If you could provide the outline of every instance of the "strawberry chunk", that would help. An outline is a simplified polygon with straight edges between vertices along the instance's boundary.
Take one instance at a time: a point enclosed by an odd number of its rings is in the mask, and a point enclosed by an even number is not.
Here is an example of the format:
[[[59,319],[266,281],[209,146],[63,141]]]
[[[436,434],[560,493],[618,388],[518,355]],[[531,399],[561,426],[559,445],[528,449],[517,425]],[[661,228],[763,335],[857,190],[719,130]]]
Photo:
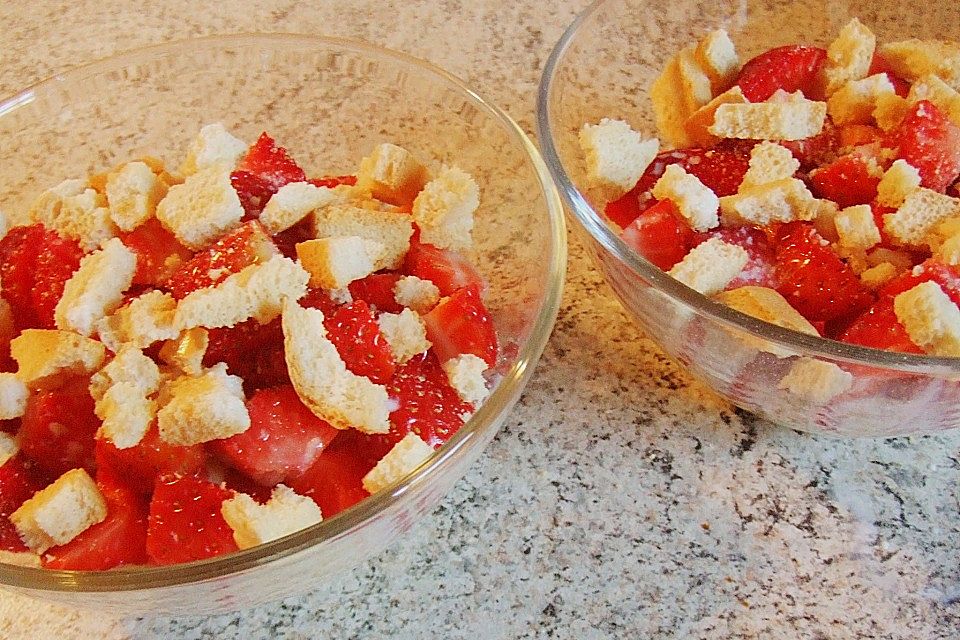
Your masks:
[[[33,461],[42,470],[55,477],[80,466],[92,474],[95,468],[94,449],[94,436],[102,421],[94,414],[94,401],[88,390],[89,378],[79,377],[70,380],[57,389],[32,393],[28,399],[18,436],[22,453]]]
[[[929,259],[907,272],[902,274],[884,285],[878,292],[879,296],[892,298],[924,282],[933,281],[937,283],[954,303],[960,305],[960,269],[933,259]]]
[[[473,354],[481,358],[491,367],[495,366],[497,358],[497,340],[493,322],[481,299],[480,290],[476,284],[462,288],[452,295],[440,301],[430,312],[423,316],[428,340],[433,344],[433,350],[442,363],[461,354]]]
[[[736,83],[750,102],[761,102],[767,100],[778,90],[783,90],[790,94],[800,89],[807,98],[818,98],[817,84],[819,73],[826,59],[826,51],[822,48],[798,45],[788,45],[771,49],[755,57],[744,64],[739,73]]]
[[[232,492],[208,481],[192,476],[181,477],[169,476],[158,479],[150,504],[146,545],[147,554],[152,562],[163,565],[198,560],[236,551],[237,546],[234,540],[232,530],[221,514],[221,506],[224,500],[234,497]]]
[[[316,288],[308,287],[307,292],[299,301],[300,305],[305,308],[313,308],[321,310],[326,316],[335,312],[341,305],[341,304],[333,300],[328,291],[321,288]]]
[[[302,242],[309,240],[314,239],[313,226],[309,216],[289,228],[280,232],[273,236],[273,241],[276,246],[283,255],[293,260],[297,260],[298,256],[296,250],[296,245]]]
[[[907,353],[920,354],[924,351],[911,340],[904,327],[898,320],[895,314],[892,297],[882,298],[869,309],[854,320],[838,337],[838,341],[879,349]]]
[[[623,230],[623,240],[632,248],[662,270],[667,271],[684,257],[694,244],[694,232],[680,215],[675,205],[670,200],[664,200],[646,210]]]
[[[309,182],[315,186],[320,187],[334,188],[341,185],[354,186],[357,181],[357,176],[353,175],[344,175],[340,176],[327,176],[309,180]]]
[[[162,284],[172,276],[181,265],[192,257],[193,252],[179,242],[173,234],[162,226],[157,218],[150,218],[132,231],[121,233],[119,237],[124,244],[137,255],[137,265],[133,280],[134,284],[155,286]]]
[[[62,238],[54,231],[45,230],[42,239],[43,245],[36,258],[32,296],[32,301],[40,328],[55,329],[54,311],[63,293],[66,283],[78,268],[84,253],[78,241]]]
[[[832,200],[841,208],[862,204],[868,204],[876,197],[880,176],[872,174],[869,161],[857,152],[842,156],[830,164],[814,171],[810,175],[810,184],[812,192],[816,197]]]
[[[0,282],[2,282],[2,297],[12,306],[14,322],[17,330],[39,326],[33,301],[34,275],[38,255],[43,246],[46,231],[41,224],[29,226],[12,228],[0,241]]]
[[[143,564],[147,562],[146,547],[148,505],[146,500],[124,484],[121,480],[108,471],[98,470],[96,481],[107,505],[107,515],[103,521],[90,527],[66,544],[48,549],[42,557],[43,566],[50,569],[71,570],[105,570],[122,565]]]
[[[237,193],[244,211],[243,221],[256,219],[260,214],[270,198],[277,191],[268,182],[250,171],[237,170],[230,174],[231,185]]]
[[[403,306],[396,302],[394,289],[397,282],[402,278],[403,274],[395,272],[388,272],[384,273],[375,273],[350,283],[348,288],[354,300],[364,300],[379,311],[390,313],[399,313],[403,310]]]
[[[317,417],[302,402],[291,385],[257,391],[246,403],[251,422],[250,428],[232,437],[211,442],[208,446],[224,461],[262,485],[271,486],[281,482],[288,484],[299,477],[310,467],[339,432],[325,421]]]
[[[801,170],[806,170],[828,163],[834,159],[841,144],[841,133],[839,128],[834,125],[831,119],[827,117],[821,130],[817,135],[799,140],[789,141],[785,140],[777,141],[780,145],[790,150],[794,157],[800,162]]]
[[[102,469],[109,469],[117,476],[123,478],[126,485],[142,494],[149,494],[153,489],[157,478],[161,476],[185,476],[199,474],[204,468],[207,456],[203,445],[178,446],[167,443],[161,439],[155,424],[147,432],[142,440],[132,447],[119,449],[107,440],[97,438],[95,446],[95,457],[99,474]]]
[[[351,437],[355,432],[360,438],[365,435],[351,430],[347,430],[338,435],[320,455],[311,467],[299,478],[290,485],[297,493],[311,498],[320,508],[324,518],[328,519],[367,497],[369,493],[362,487],[362,479],[377,462],[362,455]]]
[[[795,309],[810,321],[829,320],[857,313],[870,305],[873,297],[849,266],[839,257],[810,224],[795,222],[785,224],[776,230],[775,246],[777,289]]]
[[[943,193],[960,175],[960,127],[952,123],[937,107],[927,100],[921,100],[915,104],[897,127],[889,133],[884,145],[897,150],[897,159],[903,159],[919,171],[922,186]]]
[[[204,366],[212,366],[220,361],[226,363],[230,373],[243,378],[245,391],[249,394],[258,389],[290,383],[283,352],[283,336],[280,318],[263,325],[251,318],[234,326],[212,329],[208,333],[208,347],[203,360]]]
[[[18,509],[23,503],[48,484],[47,479],[37,466],[22,454],[18,453],[5,462],[0,468],[0,530],[9,523],[9,515]],[[18,536],[14,531],[13,548],[6,544],[11,541],[0,531],[0,549],[15,550],[24,550]]]
[[[293,182],[301,182],[306,180],[305,173],[287,153],[283,147],[277,147],[272,137],[264,132],[251,147],[246,155],[238,164],[237,171],[248,172],[261,180],[264,185],[270,190],[271,195],[284,185]]]
[[[328,337],[334,345],[349,370],[356,375],[365,376],[377,384],[383,384],[390,379],[396,366],[390,346],[382,335],[374,313],[365,301],[359,300],[335,309],[331,314],[325,317],[324,322]]]
[[[432,245],[418,242],[411,242],[411,246],[405,257],[402,272],[407,275],[413,275],[433,282],[439,288],[441,296],[449,296],[456,290],[473,285],[483,288],[483,280],[479,274],[467,258],[456,251],[441,249]]]
[[[697,245],[711,238],[716,237],[727,243],[737,245],[745,249],[748,255],[748,261],[738,276],[727,285],[726,290],[734,289],[745,286],[758,286],[770,288],[777,288],[777,281],[774,251],[768,240],[767,236],[760,228],[745,226],[732,228],[720,228],[698,234],[693,244]]]
[[[271,239],[257,221],[251,221],[226,234],[206,249],[196,254],[192,259],[180,266],[166,282],[164,286],[178,300],[195,290],[215,285],[235,273],[239,272],[248,266],[262,262],[276,254],[277,250]]]
[[[904,99],[908,96],[910,88],[910,83],[906,80],[894,73],[888,61],[880,54],[875,52],[872,59],[867,76],[883,73],[887,76],[894,88],[896,94]]]

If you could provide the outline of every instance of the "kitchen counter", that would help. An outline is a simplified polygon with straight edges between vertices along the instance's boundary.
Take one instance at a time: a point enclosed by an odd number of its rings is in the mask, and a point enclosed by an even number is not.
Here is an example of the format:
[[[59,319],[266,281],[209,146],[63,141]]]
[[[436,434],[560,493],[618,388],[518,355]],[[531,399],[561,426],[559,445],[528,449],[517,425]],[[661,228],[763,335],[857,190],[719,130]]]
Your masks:
[[[0,638],[137,638],[579,638],[955,638],[960,636],[960,434],[873,441],[841,441],[784,430],[737,410],[685,375],[632,325],[572,234],[568,282],[556,329],[530,385],[495,441],[438,509],[390,550],[328,584],[302,596],[219,617],[120,619],[93,610],[74,610],[0,592]],[[585,2],[405,1],[344,0],[324,4],[273,0],[225,2],[204,15],[185,0],[162,3],[55,2],[35,0],[0,3],[0,96],[77,64],[140,45],[213,33],[287,31],[361,38],[431,60],[464,78],[533,132],[535,88],[548,51]]]

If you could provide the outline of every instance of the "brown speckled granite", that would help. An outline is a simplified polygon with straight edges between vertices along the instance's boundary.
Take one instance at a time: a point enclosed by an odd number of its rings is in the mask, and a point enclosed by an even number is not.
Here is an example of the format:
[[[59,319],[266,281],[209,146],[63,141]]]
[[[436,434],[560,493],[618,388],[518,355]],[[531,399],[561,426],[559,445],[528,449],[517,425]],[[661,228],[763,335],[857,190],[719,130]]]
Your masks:
[[[315,638],[319,637],[470,638],[750,638],[954,638],[960,635],[960,435],[877,441],[836,441],[782,430],[739,413],[684,375],[630,324],[574,239],[566,298],[553,337],[533,381],[496,441],[437,511],[390,551],[308,595],[232,615],[197,619],[114,620],[95,611],[72,611],[0,592],[0,638]],[[432,60],[462,76],[532,130],[534,90],[549,48],[585,2],[376,2],[365,0],[316,3],[243,0],[196,13],[191,2],[109,4],[84,0],[67,3],[37,1],[1,3],[0,91],[2,95],[70,66],[139,45],[203,34],[262,30],[319,33],[362,38]]]

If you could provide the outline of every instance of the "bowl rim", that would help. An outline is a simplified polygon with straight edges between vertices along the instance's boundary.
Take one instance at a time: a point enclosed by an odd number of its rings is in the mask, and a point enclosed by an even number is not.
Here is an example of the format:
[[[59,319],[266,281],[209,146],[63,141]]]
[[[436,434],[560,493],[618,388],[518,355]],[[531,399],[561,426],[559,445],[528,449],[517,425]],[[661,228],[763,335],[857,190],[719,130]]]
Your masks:
[[[931,356],[887,351],[845,343],[784,328],[743,313],[709,298],[668,275],[629,247],[575,185],[562,164],[555,138],[557,129],[550,110],[551,97],[557,92],[558,70],[581,31],[604,6],[612,3],[607,0],[594,0],[566,29],[548,56],[538,86],[536,102],[536,130],[544,160],[560,190],[561,196],[578,223],[602,248],[655,288],[694,311],[735,330],[746,331],[768,341],[795,351],[799,354],[852,364],[919,374],[950,375],[960,372],[960,357]]]
[[[257,46],[338,48],[416,68],[459,91],[472,105],[494,119],[524,151],[540,185],[548,226],[549,254],[542,257],[548,268],[547,287],[528,339],[521,346],[515,361],[482,405],[448,442],[406,477],[326,520],[276,540],[226,555],[176,565],[120,567],[105,571],[80,571],[45,569],[0,562],[0,585],[31,590],[58,592],[117,592],[156,589],[207,581],[252,570],[267,563],[287,558],[316,545],[341,538],[379,514],[394,507],[406,493],[425,484],[495,433],[503,416],[511,409],[533,372],[551,333],[561,302],[567,262],[567,237],[562,202],[540,152],[517,123],[505,112],[469,87],[463,80],[432,63],[398,51],[354,39],[294,33],[243,33],[202,36],[129,49],[55,74],[0,101],[0,117],[33,101],[35,92],[69,78],[79,78],[158,57],[182,54],[185,50],[227,46],[250,49]]]

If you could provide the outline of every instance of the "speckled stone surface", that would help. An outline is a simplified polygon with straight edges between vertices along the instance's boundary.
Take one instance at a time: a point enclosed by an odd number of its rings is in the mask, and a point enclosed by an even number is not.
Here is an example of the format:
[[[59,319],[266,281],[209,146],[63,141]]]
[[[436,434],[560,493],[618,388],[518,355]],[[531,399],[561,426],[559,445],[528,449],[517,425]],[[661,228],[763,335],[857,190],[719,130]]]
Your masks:
[[[572,235],[569,281],[556,329],[532,382],[495,442],[440,507],[388,552],[308,594],[235,614],[209,618],[115,619],[93,610],[75,611],[0,592],[0,637],[5,638],[470,638],[957,638],[960,630],[960,434],[878,441],[836,441],[783,430],[737,411],[688,378],[630,323]],[[0,91],[2,95],[70,66],[139,45],[204,34],[264,30],[356,36],[429,59],[462,76],[532,131],[534,92],[542,62],[584,2],[378,2],[363,0],[317,3],[243,0],[200,13],[184,0],[162,3],[32,2],[0,3]]]

